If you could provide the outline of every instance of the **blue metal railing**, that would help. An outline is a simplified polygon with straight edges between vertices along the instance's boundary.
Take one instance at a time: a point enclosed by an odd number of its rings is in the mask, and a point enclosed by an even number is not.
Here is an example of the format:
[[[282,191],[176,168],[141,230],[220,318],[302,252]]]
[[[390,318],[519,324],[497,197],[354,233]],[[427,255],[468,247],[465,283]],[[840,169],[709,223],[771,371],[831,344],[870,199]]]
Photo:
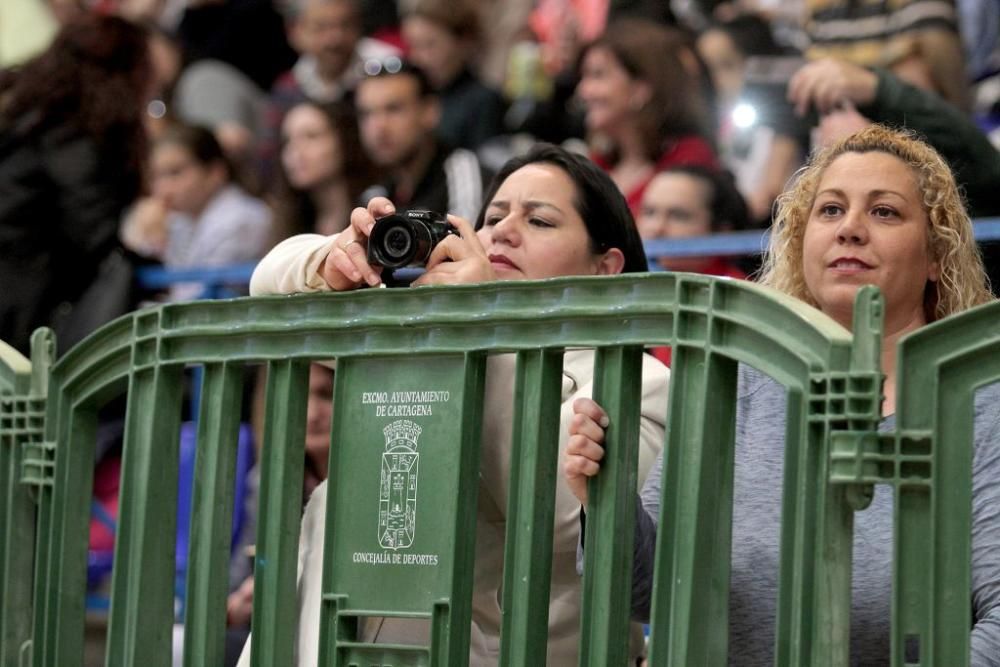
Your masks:
[[[667,257],[718,256],[739,256],[760,254],[767,244],[768,230],[752,230],[699,237],[676,239],[661,239],[644,242],[644,246],[650,260]],[[149,289],[165,289],[176,283],[187,282],[199,282],[206,286],[201,298],[215,298],[234,295],[231,288],[248,285],[256,263],[247,263],[226,266],[200,269],[168,269],[161,267],[144,267],[137,270],[137,279],[141,287]],[[981,243],[1000,241],[1000,218],[982,218],[974,221],[974,232],[976,240]]]

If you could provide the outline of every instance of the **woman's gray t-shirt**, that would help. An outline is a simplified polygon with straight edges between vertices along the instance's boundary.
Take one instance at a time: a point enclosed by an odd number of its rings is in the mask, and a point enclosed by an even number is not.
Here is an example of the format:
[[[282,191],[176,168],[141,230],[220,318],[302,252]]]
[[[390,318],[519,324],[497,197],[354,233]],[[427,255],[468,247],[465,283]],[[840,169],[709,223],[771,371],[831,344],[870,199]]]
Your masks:
[[[772,379],[749,367],[741,367],[738,392],[730,602],[730,663],[742,667],[772,665],[778,575],[782,466],[784,443],[786,390]],[[973,607],[972,666],[1000,666],[1000,384],[993,384],[976,393],[973,481],[972,603]],[[889,486],[877,485],[872,505],[855,516],[855,532],[851,634],[851,665],[889,665],[893,518],[893,493]],[[662,468],[662,454],[651,470],[641,493],[642,508],[637,512],[636,557],[633,578],[633,616],[648,620]],[[879,430],[890,430],[896,425],[894,416],[882,419]]]

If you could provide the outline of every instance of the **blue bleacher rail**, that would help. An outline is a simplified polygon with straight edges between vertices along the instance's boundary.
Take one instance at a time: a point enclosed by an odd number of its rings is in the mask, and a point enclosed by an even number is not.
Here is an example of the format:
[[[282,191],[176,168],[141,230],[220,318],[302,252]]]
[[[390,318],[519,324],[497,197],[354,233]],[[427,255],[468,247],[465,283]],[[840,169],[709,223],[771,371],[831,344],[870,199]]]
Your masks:
[[[768,230],[751,230],[682,239],[661,239],[645,242],[644,246],[650,261],[662,257],[718,256],[740,256],[760,254],[767,244]],[[143,267],[137,270],[137,281],[141,287],[152,290],[165,289],[176,283],[187,282],[200,282],[206,287],[200,298],[217,298],[236,295],[226,292],[236,286],[247,286],[256,263],[245,263],[220,267],[184,269],[168,269],[161,267]],[[1000,217],[994,218],[981,218],[974,221],[974,232],[976,240],[981,243],[1000,241]]]

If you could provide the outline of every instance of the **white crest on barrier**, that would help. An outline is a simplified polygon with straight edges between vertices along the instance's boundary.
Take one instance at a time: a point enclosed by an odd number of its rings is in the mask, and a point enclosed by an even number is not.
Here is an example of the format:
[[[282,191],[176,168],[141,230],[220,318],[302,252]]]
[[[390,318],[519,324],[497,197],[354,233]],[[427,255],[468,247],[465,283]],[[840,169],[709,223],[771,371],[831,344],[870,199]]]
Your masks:
[[[378,536],[380,545],[386,549],[397,550],[411,547],[415,536],[418,462],[417,441],[422,431],[420,426],[409,420],[398,420],[391,423],[382,430],[385,436],[385,451],[382,455]]]

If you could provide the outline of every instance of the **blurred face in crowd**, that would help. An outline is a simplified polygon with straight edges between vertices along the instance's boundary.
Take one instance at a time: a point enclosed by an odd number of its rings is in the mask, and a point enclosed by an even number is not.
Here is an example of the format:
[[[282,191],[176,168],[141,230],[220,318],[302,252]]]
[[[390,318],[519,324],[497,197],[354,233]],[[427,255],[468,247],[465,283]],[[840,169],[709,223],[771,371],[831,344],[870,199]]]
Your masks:
[[[712,185],[705,180],[689,174],[669,172],[659,174],[652,179],[644,193],[637,222],[638,231],[643,240],[666,238],[687,238],[712,234],[713,228],[710,201],[712,194]],[[705,262],[704,258],[696,257],[686,258],[660,258],[660,265],[668,269],[678,271],[697,271]]]
[[[329,81],[337,80],[347,69],[361,35],[360,21],[353,3],[349,0],[304,0],[302,11],[292,30],[291,39],[294,47],[302,54],[312,56],[316,59],[320,75]]]
[[[696,46],[699,54],[708,68],[714,85],[721,102],[731,104],[737,99],[742,89],[745,63],[744,57],[728,34],[722,30],[716,29],[709,29],[698,38]]]
[[[305,448],[308,455],[321,463],[323,470],[329,454],[333,409],[332,402],[334,374],[332,370],[319,364],[312,364],[310,368],[309,381],[309,394],[307,404],[307,422]]]
[[[209,202],[226,183],[228,179],[228,173],[224,164],[220,163],[203,164],[186,148],[175,143],[165,142],[157,145],[153,150],[151,159],[152,195],[164,202],[168,209],[194,217],[199,216]]]
[[[404,39],[409,46],[409,60],[424,72],[435,89],[441,89],[453,81],[463,69],[467,58],[466,46],[462,40],[444,26],[421,16],[414,15],[404,19],[402,27]]]
[[[600,254],[594,252],[588,231],[576,207],[577,191],[571,178],[559,167],[543,163],[534,163],[525,166],[512,173],[501,185],[486,209],[483,225],[478,235],[498,279],[539,279],[559,276],[612,274],[620,272],[624,264],[623,254],[616,248]]]
[[[341,175],[343,157],[339,139],[327,116],[322,110],[311,104],[299,104],[287,113],[282,124],[282,143],[281,160],[289,183],[296,189],[305,190],[322,186]]]
[[[803,244],[803,272],[807,288],[821,309],[846,326],[850,325],[855,294],[860,286],[870,284],[878,286],[886,299],[886,331],[904,331],[925,324],[924,294],[927,283],[939,279],[939,268],[929,249],[929,222],[915,175],[905,163],[896,157],[882,152],[844,153],[829,165],[820,180],[804,231]]]
[[[624,67],[609,49],[597,46],[588,50],[582,61],[581,78],[576,91],[586,110],[585,122],[589,130],[608,133],[613,133],[623,125],[632,121],[634,114],[643,108],[650,100],[652,91],[647,83],[631,77]]]
[[[369,77],[358,84],[355,101],[362,143],[370,159],[379,167],[392,168],[412,161],[431,138],[439,119],[439,108],[436,98],[427,96],[421,98],[418,80],[409,74],[395,74],[386,76]]]

